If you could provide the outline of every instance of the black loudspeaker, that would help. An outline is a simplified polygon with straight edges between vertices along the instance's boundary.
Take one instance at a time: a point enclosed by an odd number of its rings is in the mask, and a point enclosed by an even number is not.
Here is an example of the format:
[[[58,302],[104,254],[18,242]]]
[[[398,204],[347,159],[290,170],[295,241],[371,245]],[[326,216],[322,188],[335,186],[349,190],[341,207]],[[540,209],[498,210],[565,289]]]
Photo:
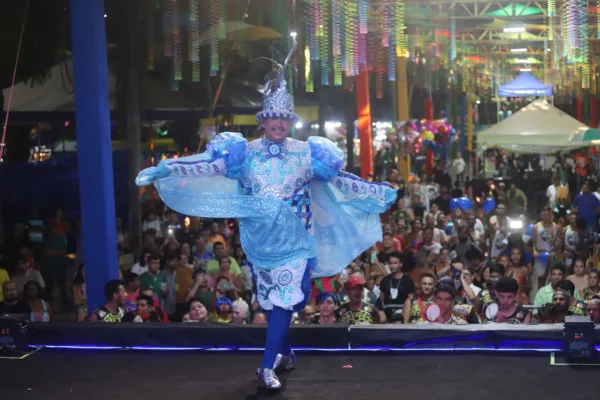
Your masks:
[[[584,316],[568,316],[565,318],[564,331],[564,357],[567,362],[572,363],[591,363],[597,361],[597,354],[594,342],[594,334],[595,324],[591,321],[590,317]]]
[[[24,317],[8,314],[0,315],[0,349],[13,349],[24,350],[28,345],[27,333],[28,325],[28,321]]]

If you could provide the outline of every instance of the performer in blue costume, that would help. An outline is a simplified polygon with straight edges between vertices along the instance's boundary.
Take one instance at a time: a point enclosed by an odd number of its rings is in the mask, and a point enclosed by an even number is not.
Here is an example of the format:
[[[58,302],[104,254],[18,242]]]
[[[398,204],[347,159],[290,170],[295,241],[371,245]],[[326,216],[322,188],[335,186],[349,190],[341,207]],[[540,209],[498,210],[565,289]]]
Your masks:
[[[259,384],[270,389],[279,389],[281,385],[276,373],[295,368],[296,358],[290,347],[288,333],[292,313],[303,309],[310,296],[310,278],[336,275],[354,259],[382,237],[379,214],[385,212],[396,198],[396,191],[386,184],[368,182],[342,170],[344,160],[343,151],[330,141],[321,137],[309,137],[306,143],[288,137],[291,128],[299,118],[293,111],[293,99],[287,92],[284,72],[291,53],[283,65],[278,65],[267,77],[262,110],[255,116],[264,131],[264,137],[249,143],[238,133],[225,132],[217,135],[207,146],[206,152],[183,158],[164,160],[157,166],[142,170],[135,182],[141,186],[153,183],[165,203],[171,208],[185,215],[214,218],[238,218],[242,245],[253,270],[257,301],[269,313],[264,360],[258,371]]]

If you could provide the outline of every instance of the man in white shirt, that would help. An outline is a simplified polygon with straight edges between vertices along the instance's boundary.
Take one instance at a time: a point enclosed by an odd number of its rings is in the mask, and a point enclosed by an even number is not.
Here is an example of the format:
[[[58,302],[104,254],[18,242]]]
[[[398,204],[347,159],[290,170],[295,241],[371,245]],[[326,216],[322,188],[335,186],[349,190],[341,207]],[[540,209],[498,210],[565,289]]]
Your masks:
[[[559,176],[556,176],[552,178],[552,184],[547,188],[546,195],[548,199],[548,206],[552,207],[555,202],[557,193],[557,191],[561,185]]]
[[[461,153],[458,153],[456,159],[452,161],[451,167],[451,171],[454,176],[455,181],[458,181],[461,186],[463,185],[464,181],[464,175],[466,164],[463,158]]]

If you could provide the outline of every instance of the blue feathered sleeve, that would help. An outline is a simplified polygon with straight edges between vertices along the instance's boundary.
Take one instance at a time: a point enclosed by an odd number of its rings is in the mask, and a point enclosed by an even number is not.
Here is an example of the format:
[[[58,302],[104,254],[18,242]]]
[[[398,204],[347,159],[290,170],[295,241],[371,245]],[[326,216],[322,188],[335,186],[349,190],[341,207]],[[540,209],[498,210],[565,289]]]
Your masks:
[[[332,142],[326,138],[315,136],[310,136],[307,141],[309,143],[311,151],[311,161],[314,179],[321,182],[326,182],[330,181],[337,176],[339,171],[342,169],[344,162],[344,156],[343,151]]]
[[[219,134],[207,144],[207,150],[203,153],[196,155],[175,159],[163,160],[159,165],[159,170],[162,164],[168,167],[174,175],[189,177],[208,177],[218,175],[224,176],[231,179],[241,179],[247,176],[249,169],[247,158],[248,152],[248,142],[240,133],[224,132]]]

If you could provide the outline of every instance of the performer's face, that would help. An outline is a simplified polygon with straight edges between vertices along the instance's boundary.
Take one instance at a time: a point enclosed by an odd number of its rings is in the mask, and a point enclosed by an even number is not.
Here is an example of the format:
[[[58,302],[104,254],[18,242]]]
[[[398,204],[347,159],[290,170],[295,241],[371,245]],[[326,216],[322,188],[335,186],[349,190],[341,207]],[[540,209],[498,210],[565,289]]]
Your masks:
[[[287,119],[280,118],[274,119],[269,118],[262,122],[262,126],[264,129],[264,134],[266,139],[277,143],[283,141],[288,135],[291,129],[292,121]]]

